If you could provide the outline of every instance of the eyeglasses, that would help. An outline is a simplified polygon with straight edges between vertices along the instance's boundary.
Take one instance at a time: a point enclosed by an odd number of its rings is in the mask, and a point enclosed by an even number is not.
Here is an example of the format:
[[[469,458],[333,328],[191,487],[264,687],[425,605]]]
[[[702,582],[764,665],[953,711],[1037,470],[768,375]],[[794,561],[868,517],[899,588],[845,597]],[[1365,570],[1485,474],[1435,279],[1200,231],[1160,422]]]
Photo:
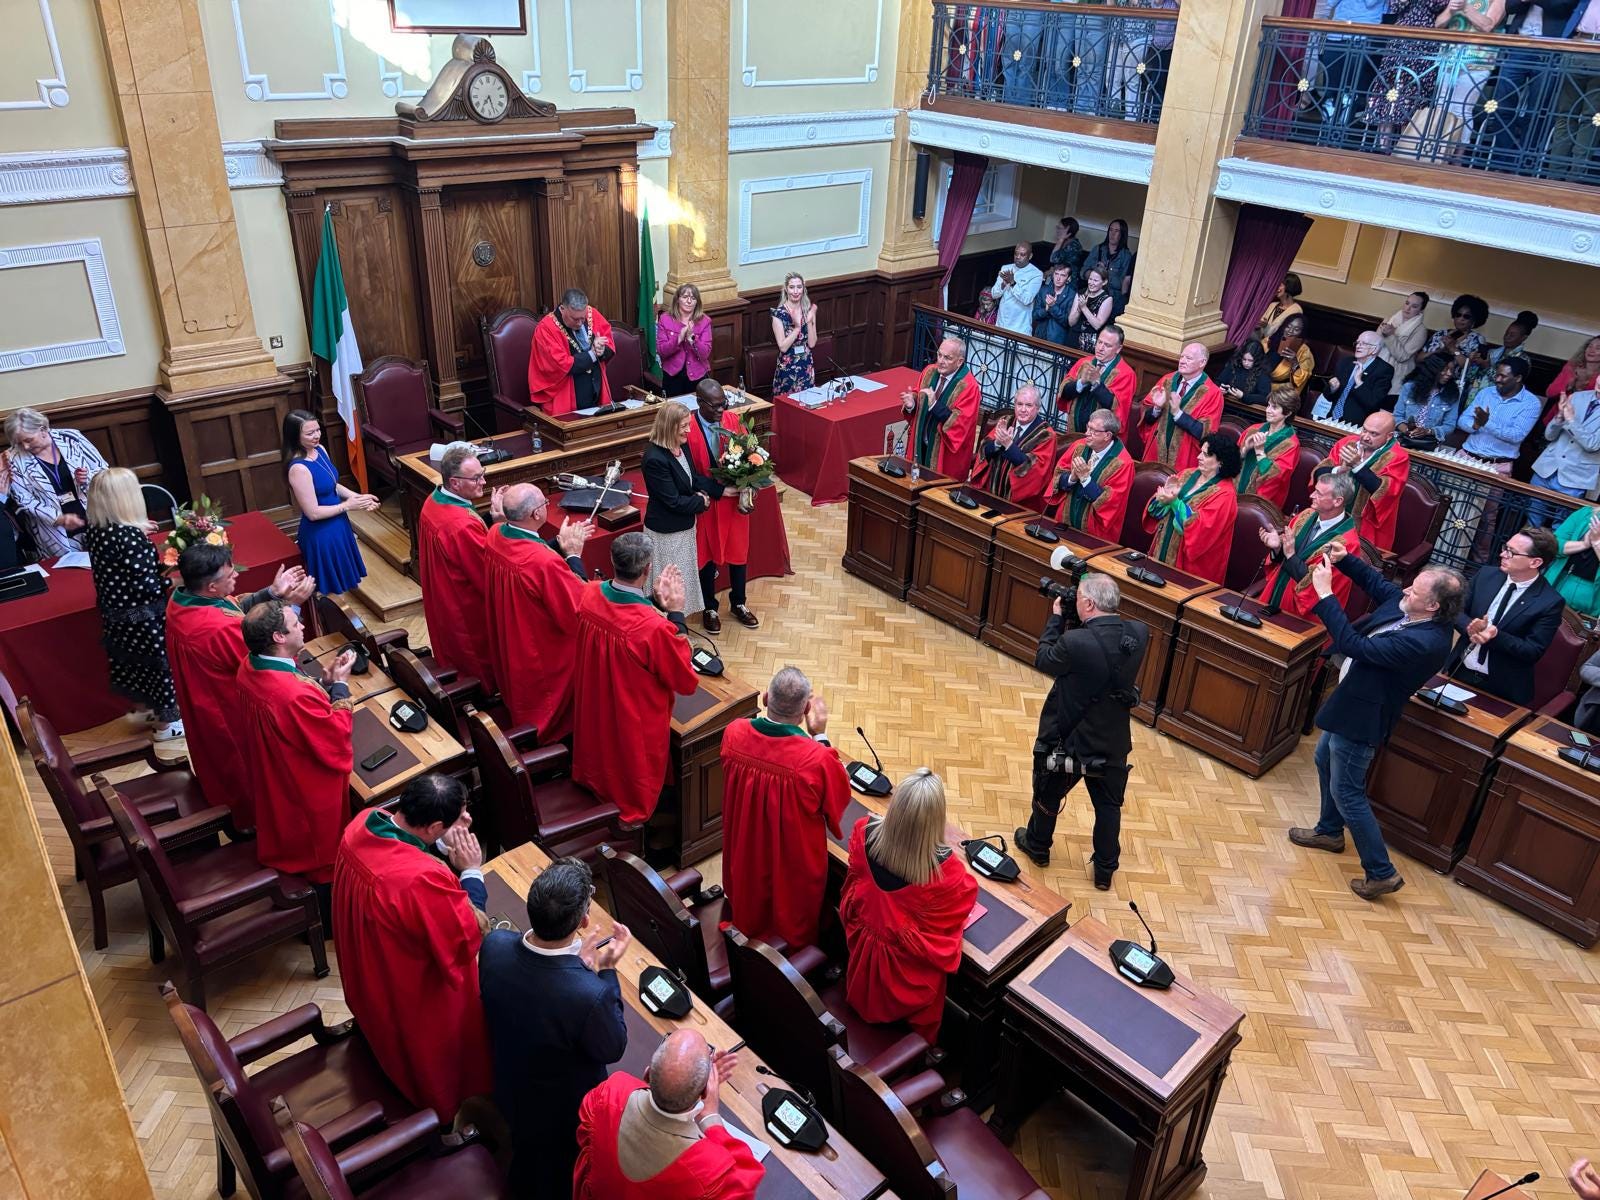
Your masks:
[[[1508,545],[1501,548],[1499,553],[1501,558],[1513,558],[1517,557],[1528,558],[1534,557],[1531,553],[1516,551]]]
[[[486,472],[480,472],[474,475],[462,474],[457,474],[454,478],[468,482],[482,482],[486,477]]]

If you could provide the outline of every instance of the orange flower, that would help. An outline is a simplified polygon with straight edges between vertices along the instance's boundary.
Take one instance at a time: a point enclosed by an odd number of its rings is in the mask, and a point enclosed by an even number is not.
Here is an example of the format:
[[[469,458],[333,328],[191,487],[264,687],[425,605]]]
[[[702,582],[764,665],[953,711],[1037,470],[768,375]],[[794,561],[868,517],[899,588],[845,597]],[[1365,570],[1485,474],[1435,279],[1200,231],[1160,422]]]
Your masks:
[[[173,567],[177,565],[179,560],[179,552],[176,547],[168,546],[163,552],[161,560],[163,565],[169,567]]]
[[[748,461],[749,465],[753,467],[761,467],[766,461],[765,457],[759,452],[754,452],[749,456]]]

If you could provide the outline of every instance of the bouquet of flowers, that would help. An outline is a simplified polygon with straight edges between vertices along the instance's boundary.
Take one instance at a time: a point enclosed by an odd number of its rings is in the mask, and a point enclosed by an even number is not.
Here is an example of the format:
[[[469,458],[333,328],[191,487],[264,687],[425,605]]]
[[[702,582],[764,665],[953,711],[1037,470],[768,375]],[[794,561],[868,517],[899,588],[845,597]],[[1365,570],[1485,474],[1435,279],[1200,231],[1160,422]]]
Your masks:
[[[712,478],[725,486],[737,488],[739,511],[746,513],[753,511],[755,490],[773,484],[773,462],[766,442],[770,440],[770,434],[764,437],[753,432],[749,416],[741,416],[740,432],[728,434],[721,453],[712,470]]]
[[[174,508],[175,529],[167,536],[161,555],[162,567],[176,569],[181,553],[189,547],[202,541],[215,545],[229,545],[229,540],[220,504],[202,494],[191,506]]]

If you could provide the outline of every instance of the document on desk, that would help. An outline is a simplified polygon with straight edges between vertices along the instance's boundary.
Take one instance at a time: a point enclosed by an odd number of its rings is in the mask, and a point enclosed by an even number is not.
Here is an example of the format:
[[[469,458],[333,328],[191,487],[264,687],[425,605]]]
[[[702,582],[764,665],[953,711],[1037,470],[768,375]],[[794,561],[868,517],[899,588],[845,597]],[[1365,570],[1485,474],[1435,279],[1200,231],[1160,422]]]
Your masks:
[[[763,1161],[771,1153],[771,1146],[732,1122],[725,1120],[723,1126],[727,1133],[745,1144],[750,1150],[757,1162]]]
[[[644,401],[634,398],[627,398],[614,402],[614,407],[630,410],[644,407]],[[575,415],[587,417],[596,415],[599,411],[598,407],[587,407],[574,410]]]
[[[1439,691],[1445,700],[1465,703],[1475,698],[1478,694],[1453,684],[1445,684]]]
[[[61,555],[54,565],[58,569],[66,568],[89,569],[91,565],[89,553],[82,551],[74,551]]]

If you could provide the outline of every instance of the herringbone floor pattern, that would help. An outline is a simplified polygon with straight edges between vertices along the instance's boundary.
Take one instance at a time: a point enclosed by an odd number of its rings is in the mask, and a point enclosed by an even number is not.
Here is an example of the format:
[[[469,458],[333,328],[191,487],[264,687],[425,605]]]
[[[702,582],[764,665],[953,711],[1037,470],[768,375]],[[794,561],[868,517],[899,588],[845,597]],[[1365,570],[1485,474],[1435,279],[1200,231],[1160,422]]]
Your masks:
[[[1572,1158],[1600,1150],[1600,958],[1403,858],[1408,887],[1384,903],[1369,906],[1346,890],[1356,862],[1290,847],[1283,830],[1313,816],[1316,790],[1309,741],[1267,777],[1255,782],[1136,723],[1135,767],[1125,814],[1123,867],[1109,895],[1088,886],[1089,811],[1081,796],[1064,819],[1049,881],[1073,900],[1073,918],[1092,913],[1130,935],[1138,932],[1125,900],[1138,899],[1171,962],[1249,1014],[1206,1149],[1210,1170],[1199,1196],[1414,1200],[1457,1197],[1482,1168],[1544,1171],[1543,1195],[1564,1194],[1558,1174]],[[975,832],[1009,831],[1026,817],[1031,739],[1043,688],[1036,673],[842,573],[845,507],[814,509],[792,491],[785,500],[796,575],[752,584],[751,601],[764,620],[757,632],[727,621],[719,643],[729,669],[759,683],[785,662],[804,668],[831,705],[834,740],[848,755],[863,753],[852,730],[864,725],[892,775],[925,763],[944,773],[958,818]],[[158,1196],[194,1200],[214,1194],[212,1145],[205,1105],[154,991],[162,972],[145,958],[141,909],[132,886],[111,895],[111,948],[91,949],[87,903],[42,787],[36,803],[118,1064]],[[1062,1099],[1025,1126],[1017,1150],[1052,1196],[1119,1196],[1127,1149],[1086,1111]],[[310,999],[344,1017],[337,975],[314,982],[303,946],[249,963],[211,990],[213,1012],[229,1034]]]

